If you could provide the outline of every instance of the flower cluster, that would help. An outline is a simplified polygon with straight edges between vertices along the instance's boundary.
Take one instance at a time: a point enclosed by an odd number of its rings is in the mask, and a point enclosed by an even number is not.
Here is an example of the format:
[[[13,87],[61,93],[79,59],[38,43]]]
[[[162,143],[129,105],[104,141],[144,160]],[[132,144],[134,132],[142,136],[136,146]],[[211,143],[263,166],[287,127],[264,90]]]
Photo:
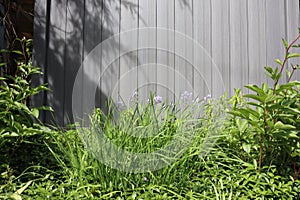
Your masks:
[[[204,101],[207,102],[212,98],[211,95],[212,94],[208,94],[205,98],[204,96]]]
[[[187,102],[187,101],[191,100],[193,95],[192,92],[184,91],[183,95],[182,93],[181,95],[181,99],[183,102]]]
[[[161,96],[158,95],[154,97],[154,101],[157,105],[158,104],[162,103],[163,99]]]
[[[189,102],[194,103],[199,103],[201,102],[201,98],[197,97],[197,98],[193,100],[193,94],[192,92],[184,91],[180,96],[181,101],[185,103]],[[164,97],[157,95],[153,97],[153,102],[156,104],[161,104],[163,102],[163,98]],[[130,98],[130,102],[137,102],[138,96],[138,95],[137,91],[134,91]],[[203,98],[204,102],[209,102],[210,98],[211,100],[212,98],[211,94],[208,94]],[[122,102],[117,102],[118,106],[122,107],[123,106]],[[148,99],[147,101],[149,104],[150,100],[150,99]]]

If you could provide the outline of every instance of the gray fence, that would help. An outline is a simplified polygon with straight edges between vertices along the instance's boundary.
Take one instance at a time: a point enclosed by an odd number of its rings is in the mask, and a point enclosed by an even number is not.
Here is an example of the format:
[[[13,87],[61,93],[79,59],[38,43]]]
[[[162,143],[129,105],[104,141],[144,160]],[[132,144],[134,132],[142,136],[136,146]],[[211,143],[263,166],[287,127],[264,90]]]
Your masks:
[[[104,108],[106,99],[111,96],[115,102],[123,101],[127,103],[134,91],[138,91],[138,98],[146,101],[151,91],[169,101],[173,101],[186,91],[194,97],[204,98],[208,93],[215,97],[226,91],[229,95],[233,94],[234,88],[241,87],[246,84],[261,84],[261,82],[268,81],[264,73],[263,67],[267,65],[274,66],[274,59],[283,57],[285,52],[280,38],[293,39],[297,34],[297,29],[299,25],[299,0],[293,0],[77,0],[36,0],[35,7],[34,40],[34,63],[42,68],[44,76],[35,80],[35,84],[40,83],[48,83],[51,90],[37,96],[32,100],[35,105],[51,105],[55,111],[54,116],[49,113],[43,113],[43,120],[47,122],[55,121],[62,126],[73,121],[72,109],[84,113],[89,113],[92,105]],[[295,77],[299,77],[299,72]]]

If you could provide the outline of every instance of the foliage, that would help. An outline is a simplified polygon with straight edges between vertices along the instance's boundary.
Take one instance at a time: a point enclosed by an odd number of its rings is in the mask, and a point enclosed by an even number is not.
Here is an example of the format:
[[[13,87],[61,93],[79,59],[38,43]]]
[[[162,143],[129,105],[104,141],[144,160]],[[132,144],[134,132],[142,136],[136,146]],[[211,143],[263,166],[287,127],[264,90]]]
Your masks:
[[[235,134],[236,140],[246,153],[245,158],[258,160],[258,171],[260,172],[263,165],[267,165],[274,164],[281,167],[289,167],[295,165],[299,167],[300,149],[300,81],[291,81],[292,76],[299,66],[291,64],[292,69],[287,71],[287,82],[280,84],[279,82],[283,77],[283,71],[289,59],[297,57],[300,57],[299,53],[291,53],[291,48],[296,48],[300,46],[294,45],[300,37],[300,35],[290,44],[283,38],[283,43],[286,50],[286,54],[283,61],[277,59],[276,62],[280,65],[274,69],[270,67],[265,67],[267,74],[274,82],[272,88],[265,83],[260,87],[253,85],[245,86],[253,93],[242,95],[240,89],[237,89],[235,95],[232,99],[233,107],[230,112],[233,116],[232,120],[233,130],[230,131]]]
[[[48,139],[43,137],[41,141],[33,141],[41,147],[44,141],[52,155],[41,149],[40,159],[49,159],[37,165],[29,167],[17,176],[9,166],[1,175],[4,180],[0,186],[0,198],[7,199],[118,199],[295,199],[299,198],[300,181],[294,181],[291,176],[283,176],[274,165],[264,166],[261,173],[257,173],[257,162],[247,162],[238,157],[239,150],[226,147],[228,132],[214,134],[210,135],[219,139],[211,140],[213,144],[204,153],[202,144],[209,132],[216,131],[216,126],[225,131],[229,130],[219,125],[224,123],[222,118],[226,120],[226,116],[222,116],[222,111],[228,107],[224,98],[219,101],[213,100],[193,104],[192,109],[186,109],[190,114],[191,110],[198,114],[197,106],[202,114],[197,118],[198,122],[193,128],[195,132],[194,141],[182,156],[173,163],[159,170],[140,173],[131,173],[119,171],[108,166],[96,159],[89,149],[84,148],[84,144],[80,137],[80,132],[75,130],[63,131],[53,131]],[[169,143],[168,135],[179,129],[178,124],[184,124],[189,125],[187,118],[196,115],[186,115],[182,118],[175,118],[170,113],[180,117],[175,111],[180,108],[185,108],[182,104],[172,105],[164,110],[169,115],[162,115],[167,118],[161,118],[160,109],[167,105],[161,104],[156,104],[152,102],[144,106],[135,104],[133,108],[125,109],[120,112],[116,122],[109,116],[104,116],[100,110],[96,110],[92,117],[93,123],[99,123],[107,135],[118,145],[133,151],[148,151],[159,147],[159,143]],[[149,126],[158,125],[166,135],[159,140],[153,140],[152,136],[148,142],[137,139],[134,144],[131,137],[125,136],[122,132],[122,125],[131,126],[131,130],[140,129],[149,130]],[[141,143],[145,149],[139,149]],[[49,169],[49,162],[54,166]]]
[[[27,80],[29,76],[40,73],[39,69],[31,66],[31,63],[27,64],[28,65],[19,63],[18,68],[18,74],[16,77],[8,76],[7,78],[1,77],[0,79],[2,83],[0,87],[1,96],[0,113],[0,137],[15,136],[20,136],[30,134],[33,128],[37,128],[38,125],[34,122],[38,119],[40,109],[46,109],[44,108],[30,108],[26,105],[26,101],[32,96],[47,88],[43,85],[39,86],[33,89],[30,84]]]
[[[39,110],[48,108],[29,108],[27,100],[32,96],[45,89],[44,85],[32,89],[30,82],[30,76],[40,74],[39,69],[32,66],[30,62],[19,62],[17,75],[1,77],[0,116],[0,199],[166,199],[300,199],[300,180],[298,180],[299,154],[300,98],[299,93],[300,85],[299,81],[291,81],[297,66],[292,65],[292,69],[287,74],[287,83],[282,83],[283,69],[290,59],[300,55],[290,51],[299,37],[289,45],[283,40],[286,50],[286,55],[284,61],[276,60],[280,67],[274,69],[266,67],[267,74],[275,81],[271,87],[264,83],[261,87],[253,85],[245,86],[253,93],[244,95],[237,88],[235,96],[227,100],[225,95],[219,99],[214,99],[209,95],[201,101],[191,99],[192,93],[186,92],[181,95],[181,100],[175,104],[166,104],[161,96],[150,95],[148,104],[142,104],[133,97],[131,107],[126,108],[123,103],[116,105],[108,103],[108,115],[98,108],[90,118],[89,127],[80,127],[76,124],[68,130],[48,129],[38,121]],[[185,143],[183,150],[173,157],[172,151],[163,159],[168,164],[162,168],[136,173],[116,169],[97,159],[95,147],[101,150],[103,143],[97,143],[98,138],[106,136],[112,143],[128,152],[141,153],[149,153],[162,149],[174,140]],[[129,166],[134,159],[128,159]]]
[[[32,87],[30,80],[32,76],[37,74],[41,74],[40,69],[36,67],[32,66],[31,60],[27,64],[22,62],[18,62],[18,70],[15,76],[8,75],[4,77],[0,77],[1,84],[0,87],[0,92],[1,96],[0,103],[0,139],[4,137],[14,137],[35,134],[41,127],[38,123],[39,111],[42,110],[52,110],[47,107],[43,107],[29,108],[28,103],[29,99],[34,95],[48,88],[44,84],[36,87]]]
[[[211,116],[207,116],[211,113],[204,113],[201,118],[193,118],[196,116],[191,114],[191,110],[187,108],[180,110],[177,105],[154,104],[154,101],[144,105],[136,104],[131,108],[121,111],[118,115],[118,119],[109,115],[105,116],[101,111],[97,109],[91,119],[91,125],[87,128],[78,129],[78,132],[72,130],[66,133],[67,134],[64,138],[69,138],[71,134],[76,136],[72,139],[55,140],[61,150],[63,157],[61,157],[55,152],[53,152],[61,166],[68,168],[64,171],[70,171],[83,169],[89,166],[97,166],[96,176],[102,180],[106,180],[110,173],[107,173],[108,167],[100,163],[94,164],[87,162],[83,162],[82,157],[87,158],[92,155],[86,154],[88,150],[95,153],[90,146],[97,145],[94,149],[105,148],[96,142],[92,143],[99,137],[95,134],[101,134],[100,137],[106,137],[117,146],[129,152],[142,153],[150,153],[162,149],[172,141],[179,140],[182,142],[188,139],[183,137],[194,137],[194,143],[186,143],[179,153],[183,156],[185,150],[190,157],[192,154],[199,155],[202,148],[201,145],[210,131],[216,130],[215,125],[217,123],[206,119],[213,118],[217,119],[217,115]],[[131,177],[130,173],[120,172],[111,168],[111,173],[117,173],[111,178],[115,180],[119,180],[119,174],[126,174]],[[171,163],[175,159],[181,159],[181,157],[175,155],[172,158],[168,158],[167,155],[174,155],[172,153],[166,154],[165,159]],[[209,108],[213,107],[212,104],[206,105],[202,103],[196,103],[199,110],[205,106]],[[79,181],[84,180],[79,177],[88,177],[82,172],[77,172]],[[83,143],[87,148],[87,150],[74,150],[82,148]],[[169,176],[170,171],[166,170],[163,176]],[[78,135],[85,140],[78,140]],[[111,152],[110,156],[115,156]],[[110,185],[109,182],[104,185]],[[168,149],[171,151],[174,149]]]
[[[32,198],[37,199],[295,199],[299,198],[300,181],[294,181],[292,177],[288,177],[280,176],[275,166],[269,166],[263,167],[262,173],[257,174],[257,165],[254,163],[247,163],[230,153],[229,149],[223,148],[216,146],[209,155],[204,158],[191,154],[187,154],[173,165],[155,172],[150,172],[139,174],[123,173],[108,167],[100,163],[83,148],[78,136],[75,131],[70,131],[63,134],[55,134],[57,144],[65,145],[64,153],[69,154],[55,154],[66,161],[72,162],[60,163],[63,165],[61,169],[53,171],[47,170],[43,173],[29,174],[33,177],[31,181],[17,182],[18,178],[21,178],[27,174],[25,173],[18,177],[11,180],[10,185],[3,185],[0,189],[0,197],[11,197],[16,196],[16,191],[24,189],[20,195],[23,199],[28,199]]]
[[[213,119],[218,119],[218,104],[211,102],[201,105],[202,113],[198,126],[195,127],[196,133],[193,144],[176,162],[162,169],[152,172],[139,173],[137,174],[124,172],[111,168],[100,162],[87,149],[83,148],[83,143],[79,136],[80,132],[73,130],[52,134],[52,138],[58,149],[48,146],[60,168],[53,171],[46,171],[44,175],[29,182],[22,182],[20,186],[12,181],[11,185],[5,187],[5,195],[12,197],[17,192],[9,192],[8,187],[15,191],[25,188],[21,195],[23,198],[48,199],[166,199],[296,199],[300,188],[300,181],[295,181],[290,177],[281,176],[274,165],[263,167],[262,173],[257,174],[257,162],[247,162],[236,156],[237,150],[225,147],[227,134],[219,135],[220,139],[211,146],[210,153],[203,157],[201,144],[209,130],[216,130],[215,126],[220,124]],[[152,121],[154,104],[143,106],[139,105],[130,109],[123,110],[119,116],[119,122],[114,121],[99,110],[97,110],[92,118],[94,123],[100,123],[109,137],[114,130],[116,134],[121,134],[121,138],[111,137],[117,145],[121,145],[125,148],[135,148],[136,144],[132,142],[130,137],[125,137],[117,127],[121,125],[131,125],[133,129],[142,127],[148,130],[147,126],[156,122]],[[169,131],[179,122],[175,120],[171,121],[166,120],[158,121],[158,125]],[[154,140],[142,144],[149,148],[156,148]],[[226,103],[223,98],[219,107],[219,111],[226,108]],[[156,113],[159,115],[160,107],[156,105]],[[174,119],[171,114],[169,119]],[[164,141],[168,143],[168,137]],[[137,143],[142,142],[137,139]]]
[[[7,184],[19,175],[27,168],[33,165],[43,163],[49,163],[49,167],[51,166],[51,162],[49,162],[49,152],[47,148],[44,144],[44,140],[49,140],[49,134],[51,130],[38,121],[38,119],[40,110],[52,110],[47,107],[29,107],[28,102],[32,96],[42,91],[47,89],[45,85],[41,85],[33,88],[30,81],[32,76],[41,74],[40,69],[33,66],[30,60],[28,62],[16,61],[18,69],[14,76],[10,75],[0,77],[0,160],[0,170],[1,174],[0,179],[0,184],[7,183]],[[24,49],[28,51],[31,41],[23,41]],[[22,52],[15,51],[15,53],[22,55]],[[2,68],[6,63],[2,63]],[[29,53],[25,55],[30,55],[30,51]]]

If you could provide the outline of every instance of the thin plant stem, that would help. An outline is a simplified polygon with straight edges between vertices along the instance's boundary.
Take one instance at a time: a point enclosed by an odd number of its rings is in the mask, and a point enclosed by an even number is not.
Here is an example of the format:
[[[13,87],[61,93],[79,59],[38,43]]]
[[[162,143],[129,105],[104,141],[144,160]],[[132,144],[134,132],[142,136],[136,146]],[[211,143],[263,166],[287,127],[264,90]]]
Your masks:
[[[275,93],[276,89],[276,87],[281,76],[285,65],[288,59],[289,51],[290,49],[296,42],[300,37],[300,35],[299,33],[297,37],[294,41],[293,40],[291,44],[290,42],[290,45],[286,48],[286,52],[284,60],[281,66],[280,73],[279,71],[280,77],[277,79],[276,80],[274,84],[273,93]]]

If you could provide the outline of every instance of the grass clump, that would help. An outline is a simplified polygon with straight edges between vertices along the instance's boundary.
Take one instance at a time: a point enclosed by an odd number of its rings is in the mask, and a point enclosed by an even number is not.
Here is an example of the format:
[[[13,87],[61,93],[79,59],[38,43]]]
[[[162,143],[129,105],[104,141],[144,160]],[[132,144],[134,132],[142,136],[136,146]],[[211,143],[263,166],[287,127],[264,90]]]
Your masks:
[[[190,93],[185,92],[182,99],[175,104],[168,104],[162,101],[162,97],[150,95],[149,102],[144,105],[135,100],[129,108],[120,107],[109,102],[107,115],[99,109],[95,109],[88,123],[75,126],[68,130],[61,130],[57,128],[49,128],[38,122],[38,108],[29,108],[26,103],[26,99],[40,90],[31,88],[21,75],[12,79],[2,78],[0,106],[1,117],[0,122],[0,199],[173,199],[300,199],[299,162],[299,98],[299,82],[293,81],[291,77],[299,67],[295,64],[287,74],[287,82],[280,81],[287,60],[300,56],[290,51],[299,37],[290,44],[283,40],[287,52],[284,61],[277,60],[279,68],[266,67],[267,74],[275,81],[271,87],[265,84],[260,87],[252,85],[246,87],[253,93],[243,95],[238,88],[235,95],[229,99],[224,96],[213,100],[209,94],[203,101],[188,99]],[[31,66],[21,65],[23,73],[36,72]]]

